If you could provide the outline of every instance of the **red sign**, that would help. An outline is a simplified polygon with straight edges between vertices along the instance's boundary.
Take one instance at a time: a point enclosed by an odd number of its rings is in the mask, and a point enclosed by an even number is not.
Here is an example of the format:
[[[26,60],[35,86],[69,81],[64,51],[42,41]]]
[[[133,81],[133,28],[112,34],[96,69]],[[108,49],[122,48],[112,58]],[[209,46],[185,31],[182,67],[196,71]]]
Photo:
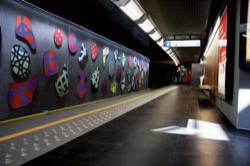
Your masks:
[[[226,9],[222,17],[221,16],[221,20],[219,28],[219,62],[222,63],[226,61],[226,56],[227,40],[227,11]]]

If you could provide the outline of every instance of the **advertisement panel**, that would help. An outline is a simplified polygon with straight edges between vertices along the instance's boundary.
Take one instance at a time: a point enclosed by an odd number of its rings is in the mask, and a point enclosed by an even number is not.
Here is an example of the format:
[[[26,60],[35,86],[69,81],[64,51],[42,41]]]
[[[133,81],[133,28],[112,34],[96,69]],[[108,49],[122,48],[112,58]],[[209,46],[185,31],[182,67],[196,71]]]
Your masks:
[[[221,18],[220,24],[219,27],[219,65],[218,82],[218,92],[223,95],[225,95],[225,85],[226,67],[226,63],[227,57],[226,59],[227,41],[227,11],[226,8]]]
[[[249,9],[250,3],[248,3],[247,18],[246,33],[245,38],[246,36],[246,51],[245,62],[248,63],[250,62],[250,37],[249,39],[250,31],[249,25],[250,21],[250,11]]]

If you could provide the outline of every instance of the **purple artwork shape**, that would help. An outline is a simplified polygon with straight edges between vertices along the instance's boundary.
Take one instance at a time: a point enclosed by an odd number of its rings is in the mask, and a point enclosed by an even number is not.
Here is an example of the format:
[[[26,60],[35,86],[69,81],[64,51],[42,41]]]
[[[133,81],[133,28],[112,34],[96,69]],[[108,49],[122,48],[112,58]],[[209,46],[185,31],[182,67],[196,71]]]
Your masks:
[[[104,92],[106,92],[108,88],[108,79],[107,78],[103,78],[103,79],[101,83],[101,90]]]
[[[13,109],[17,109],[24,106],[29,104],[32,103],[33,95],[38,83],[38,77],[36,76],[32,76],[27,80],[23,82],[17,83],[11,83],[9,84],[8,95],[7,100],[8,98],[8,103],[12,110]]]
[[[117,65],[116,68],[116,77],[117,81],[120,81],[121,80],[122,72],[122,67],[119,65]]]
[[[45,76],[50,77],[48,76],[52,76],[59,73],[59,68],[57,64],[55,52],[52,50],[45,52],[44,55],[44,72]]]
[[[86,75],[83,71],[81,72],[80,73],[80,80],[77,86],[76,92],[78,97],[81,99],[85,97],[86,95]]]

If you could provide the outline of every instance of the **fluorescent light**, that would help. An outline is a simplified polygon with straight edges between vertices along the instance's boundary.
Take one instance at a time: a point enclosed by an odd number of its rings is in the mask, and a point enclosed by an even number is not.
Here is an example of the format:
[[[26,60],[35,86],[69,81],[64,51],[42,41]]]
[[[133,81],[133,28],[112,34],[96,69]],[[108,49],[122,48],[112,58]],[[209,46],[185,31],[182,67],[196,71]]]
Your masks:
[[[163,37],[161,40],[156,43],[161,47],[163,47],[164,41]]]
[[[157,31],[155,31],[151,34],[148,35],[155,41],[159,40],[161,38],[161,34]]]
[[[200,40],[165,40],[164,42],[164,46],[171,47],[200,47],[201,43]]]
[[[154,28],[154,26],[148,18],[146,19],[141,23],[139,23],[140,28],[145,32],[147,33],[151,32]]]
[[[168,52],[166,53],[170,55],[173,51],[170,49],[169,48],[166,52]]]
[[[140,8],[137,3],[134,2],[134,0],[130,0],[125,6],[122,6],[120,7],[123,12],[127,15],[134,21],[138,20],[142,17],[144,13],[143,12]]]
[[[171,57],[175,57],[175,55],[176,54],[172,53],[168,55]]]
[[[170,48],[168,47],[166,47],[162,46],[161,48],[165,51],[166,51]]]

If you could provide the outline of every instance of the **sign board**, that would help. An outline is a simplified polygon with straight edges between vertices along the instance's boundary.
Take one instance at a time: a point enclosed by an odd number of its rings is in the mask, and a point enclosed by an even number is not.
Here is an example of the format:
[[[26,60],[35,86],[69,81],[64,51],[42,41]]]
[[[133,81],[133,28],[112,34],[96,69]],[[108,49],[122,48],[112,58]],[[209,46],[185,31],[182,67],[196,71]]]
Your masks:
[[[226,65],[226,61],[227,39],[227,10],[225,10],[221,18],[221,21],[219,27],[219,65],[218,82],[218,92],[222,94],[223,95],[225,95],[225,89]]]
[[[201,43],[201,41],[199,40],[165,40],[164,42],[164,46],[167,47],[200,47]]]

